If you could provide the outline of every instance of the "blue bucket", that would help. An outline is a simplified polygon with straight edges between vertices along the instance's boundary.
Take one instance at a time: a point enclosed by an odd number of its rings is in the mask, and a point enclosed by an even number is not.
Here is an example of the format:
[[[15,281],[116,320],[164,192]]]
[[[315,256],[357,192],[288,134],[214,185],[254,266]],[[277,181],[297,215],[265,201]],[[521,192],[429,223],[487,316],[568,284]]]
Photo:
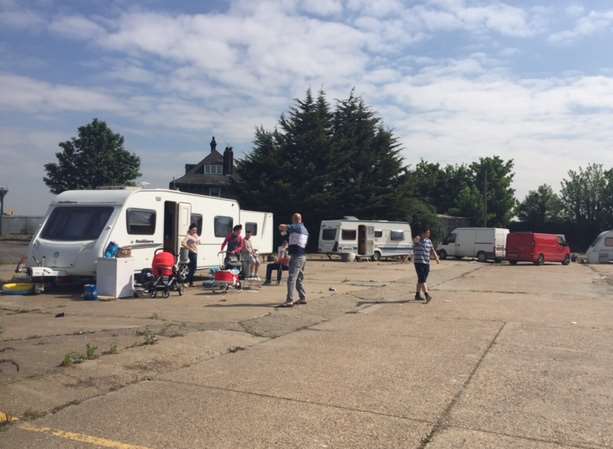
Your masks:
[[[96,285],[94,284],[85,284],[84,287],[83,299],[86,300],[97,300],[97,292]]]
[[[120,248],[116,243],[111,241],[107,246],[104,255],[105,258],[115,258],[119,252]]]

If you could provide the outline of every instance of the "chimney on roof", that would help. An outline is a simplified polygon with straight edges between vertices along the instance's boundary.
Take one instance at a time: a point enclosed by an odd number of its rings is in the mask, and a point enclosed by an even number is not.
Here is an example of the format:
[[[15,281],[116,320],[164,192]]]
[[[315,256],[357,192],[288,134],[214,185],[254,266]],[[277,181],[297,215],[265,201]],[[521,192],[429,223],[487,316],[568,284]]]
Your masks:
[[[223,154],[223,175],[225,176],[234,174],[233,173],[233,151],[232,147],[226,147]]]
[[[213,153],[216,149],[217,144],[214,135],[210,143],[211,153]]]

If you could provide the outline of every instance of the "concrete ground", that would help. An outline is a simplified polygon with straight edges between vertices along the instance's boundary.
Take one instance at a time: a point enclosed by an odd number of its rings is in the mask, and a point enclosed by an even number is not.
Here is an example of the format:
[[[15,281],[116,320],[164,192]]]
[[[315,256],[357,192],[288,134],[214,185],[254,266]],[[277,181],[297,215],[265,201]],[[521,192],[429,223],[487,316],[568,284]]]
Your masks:
[[[613,448],[613,353],[609,348],[613,333],[613,266],[499,265],[450,260],[434,266],[431,278],[434,300],[426,305],[412,301],[415,277],[411,266],[392,263],[345,263],[317,261],[307,265],[309,304],[291,309],[273,308],[283,297],[283,286],[213,296],[197,288],[180,298],[86,302],[71,294],[0,298],[0,418],[18,417],[0,429],[0,448],[115,448],[119,449],[208,448],[514,448]],[[85,354],[89,343],[91,360],[58,367],[68,353]]]

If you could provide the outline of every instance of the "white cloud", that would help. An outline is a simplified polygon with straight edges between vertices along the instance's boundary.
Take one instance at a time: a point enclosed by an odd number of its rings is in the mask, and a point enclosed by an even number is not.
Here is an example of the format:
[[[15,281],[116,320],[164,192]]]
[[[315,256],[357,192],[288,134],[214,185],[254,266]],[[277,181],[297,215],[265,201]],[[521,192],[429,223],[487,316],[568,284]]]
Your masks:
[[[120,112],[123,107],[120,102],[108,94],[96,92],[91,89],[62,84],[52,84],[27,77],[14,75],[6,73],[0,73],[0,109],[11,111],[23,111],[35,113],[45,113],[63,111],[111,111]]]
[[[606,30],[610,30],[613,25],[613,10],[606,11],[591,11],[577,20],[574,28],[554,33],[549,36],[548,40],[553,43],[571,43],[575,41]]]
[[[44,21],[40,15],[33,11],[22,7],[17,3],[13,1],[2,1],[0,4],[0,25],[16,28],[21,28],[37,30],[43,27]]]
[[[105,33],[104,28],[93,21],[81,16],[61,16],[54,19],[51,23],[49,27],[51,31],[70,37],[82,39],[93,39]]]

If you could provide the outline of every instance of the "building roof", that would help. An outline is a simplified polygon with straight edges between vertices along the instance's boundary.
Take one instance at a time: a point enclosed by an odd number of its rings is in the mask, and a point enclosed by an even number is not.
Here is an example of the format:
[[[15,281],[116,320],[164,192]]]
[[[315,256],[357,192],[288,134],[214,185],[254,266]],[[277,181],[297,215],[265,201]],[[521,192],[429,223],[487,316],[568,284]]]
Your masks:
[[[203,165],[223,165],[224,160],[222,154],[216,150],[212,150],[208,155],[197,164],[196,164],[183,176],[174,180],[173,184],[178,186],[181,185],[202,185],[221,186],[229,184],[231,176],[225,175],[216,175],[204,174]]]
[[[221,186],[229,185],[232,175],[207,175],[195,173],[195,174],[189,173],[173,181],[173,184],[177,186],[186,185],[200,185]]]

